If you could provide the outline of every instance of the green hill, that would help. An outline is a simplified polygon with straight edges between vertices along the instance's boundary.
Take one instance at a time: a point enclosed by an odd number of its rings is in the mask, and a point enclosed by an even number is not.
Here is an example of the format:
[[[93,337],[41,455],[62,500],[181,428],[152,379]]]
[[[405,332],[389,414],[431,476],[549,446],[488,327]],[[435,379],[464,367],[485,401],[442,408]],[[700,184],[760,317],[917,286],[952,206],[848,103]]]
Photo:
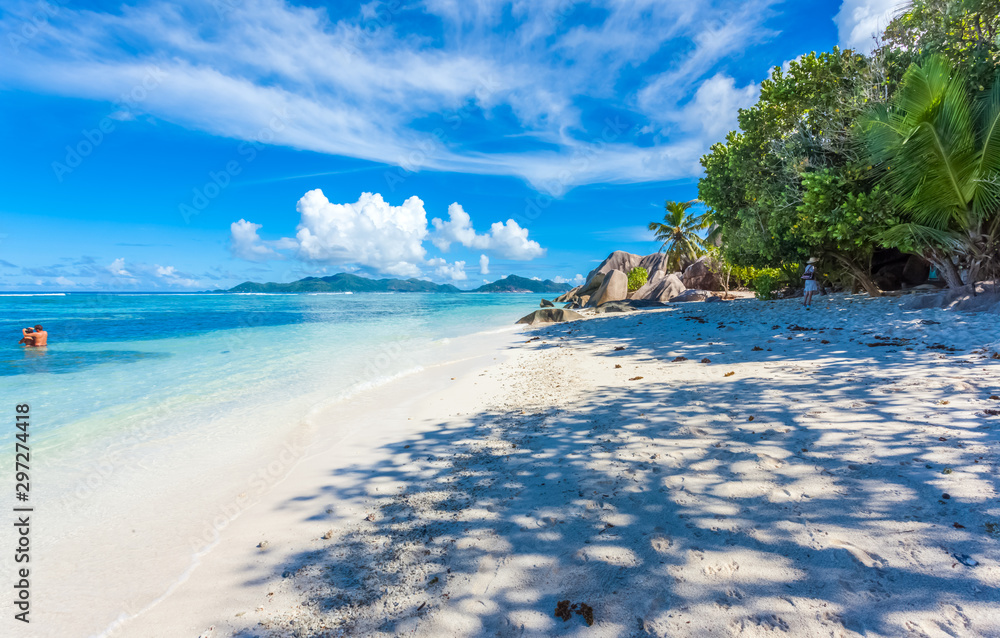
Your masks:
[[[398,279],[371,279],[347,273],[341,273],[326,277],[309,277],[289,283],[265,283],[245,282],[228,290],[228,292],[278,292],[283,293],[294,292],[440,292],[453,293],[462,292],[457,287],[450,285],[440,285],[427,281],[415,279],[402,280]]]
[[[474,291],[475,292],[515,293],[520,292],[543,293],[560,293],[569,291],[572,287],[568,284],[561,284],[548,280],[541,281],[512,275],[489,284],[484,285]]]
[[[322,278],[309,277],[288,283],[268,283],[244,282],[224,292],[241,293],[289,293],[312,292],[411,292],[456,293],[464,291],[450,284],[442,285],[419,279],[372,279],[346,273],[340,273]],[[556,283],[550,280],[541,281],[513,275],[480,287],[472,292],[513,293],[562,293],[571,289],[570,285]]]

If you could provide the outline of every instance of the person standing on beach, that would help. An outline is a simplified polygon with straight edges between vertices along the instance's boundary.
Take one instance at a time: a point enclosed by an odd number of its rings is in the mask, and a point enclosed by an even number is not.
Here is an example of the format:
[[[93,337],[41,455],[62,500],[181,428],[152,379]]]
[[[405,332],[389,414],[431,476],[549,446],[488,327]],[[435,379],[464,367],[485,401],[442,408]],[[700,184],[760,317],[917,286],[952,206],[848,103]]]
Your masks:
[[[806,310],[810,309],[812,297],[818,289],[818,285],[816,279],[816,272],[815,265],[820,259],[813,257],[808,260],[802,279],[805,280],[805,288],[803,304]]]

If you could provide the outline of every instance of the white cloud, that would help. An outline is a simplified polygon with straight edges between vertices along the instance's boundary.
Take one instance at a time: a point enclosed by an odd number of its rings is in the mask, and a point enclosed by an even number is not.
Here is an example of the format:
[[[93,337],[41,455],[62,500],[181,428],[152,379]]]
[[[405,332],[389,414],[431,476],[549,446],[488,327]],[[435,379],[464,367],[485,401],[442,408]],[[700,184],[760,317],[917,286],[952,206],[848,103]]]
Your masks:
[[[124,258],[116,258],[106,269],[113,275],[117,277],[132,277],[131,273],[125,269],[125,262]]]
[[[875,44],[874,36],[881,34],[896,12],[907,3],[900,0],[844,0],[840,10],[834,19],[838,29],[840,47],[854,49],[866,53],[871,52]]]
[[[68,287],[72,287],[76,285],[76,283],[66,277],[60,276],[55,279],[55,281],[58,285]]]
[[[178,272],[174,266],[162,266],[157,264],[154,265],[156,277],[164,280],[169,285],[174,285],[186,287],[195,287],[200,286],[200,282],[183,273]]]
[[[445,279],[449,279],[453,281],[462,281],[468,278],[465,272],[466,261],[457,261],[449,265],[443,258],[433,258],[427,261],[428,265],[435,268],[435,274],[440,278]]]
[[[284,257],[275,249],[288,248],[294,245],[293,241],[285,239],[274,241],[263,241],[257,232],[263,225],[249,222],[244,219],[238,221],[231,224],[230,246],[231,253],[238,258],[250,261],[261,262],[273,259],[281,259]]]
[[[492,250],[501,256],[515,260],[524,261],[544,256],[546,252],[538,242],[528,239],[528,229],[520,227],[514,219],[508,219],[506,223],[498,222],[493,223],[489,233],[490,243],[487,249]]]
[[[736,129],[739,109],[752,106],[758,99],[760,86],[753,82],[743,87],[737,87],[733,78],[720,73],[707,80],[700,86],[691,102],[684,108],[682,121],[687,125],[689,130],[697,130],[706,140],[721,141],[729,131]]]
[[[570,279],[564,278],[559,276],[554,277],[553,282],[561,284],[567,283],[577,285],[581,285],[585,281],[584,277],[580,274],[576,274],[574,278]]]
[[[421,273],[417,264],[423,262],[426,252],[422,244],[428,233],[426,214],[421,200],[413,195],[400,206],[391,206],[379,194],[363,193],[356,203],[332,204],[319,188],[306,193],[298,202],[297,209],[301,216],[296,236],[299,257],[309,261],[337,264],[351,263],[391,275],[414,277]]]
[[[479,258],[480,274],[485,275],[489,274],[489,257],[483,253]]]
[[[170,1],[152,0],[118,11],[60,8],[0,71],[4,85],[58,95],[113,102],[128,94],[137,98],[112,110],[122,122],[147,114],[195,130],[240,140],[253,140],[420,169],[519,176],[541,189],[557,194],[576,185],[599,182],[633,183],[697,175],[690,160],[704,150],[703,140],[686,135],[659,140],[654,147],[633,145],[630,129],[605,134],[605,123],[584,111],[581,98],[600,101],[599,110],[625,113],[640,125],[650,103],[677,109],[720,62],[776,34],[764,27],[777,0],[719,0],[713,4],[658,0],[596,3],[597,20],[571,25],[563,20],[573,3],[562,0],[527,2],[432,0],[407,6],[406,15],[372,2],[333,20],[327,9],[293,5],[282,0],[224,3],[222,12],[212,3],[185,3],[183,11]],[[495,135],[526,140],[519,150],[465,151],[459,133],[441,141],[419,124],[444,115],[446,136],[458,131],[468,116]],[[622,94],[648,62],[665,67],[637,97],[638,89]],[[444,35],[432,42],[411,28],[428,20],[444,22]],[[13,13],[0,18],[0,40],[19,34],[24,21]],[[573,161],[596,151],[601,155],[593,161]],[[429,14],[411,22],[410,16],[421,10]]]
[[[445,221],[439,218],[431,219],[435,231],[430,241],[441,251],[448,251],[452,243],[459,243],[465,247],[485,249],[489,243],[489,238],[482,235],[477,235],[472,225],[471,217],[458,202],[451,204],[448,209],[449,219]]]
[[[449,217],[448,222],[436,217],[431,221],[435,231],[430,240],[440,250],[447,251],[454,242],[469,248],[480,250],[492,251],[503,257],[516,260],[528,260],[543,256],[546,252],[537,242],[528,239],[529,230],[521,227],[512,219],[502,222],[493,223],[488,234],[477,234],[471,223],[471,218],[459,203],[453,203],[448,208]]]
[[[658,94],[651,89],[662,89],[653,85],[640,93],[640,104],[653,121],[661,125],[672,124],[691,135],[691,140],[698,140],[689,147],[690,153],[678,160],[693,163],[690,170],[694,171],[703,150],[713,143],[723,140],[728,132],[738,127],[738,110],[754,104],[759,97],[760,86],[753,82],[743,87],[737,87],[735,79],[720,72],[701,83],[691,100],[682,107],[675,107],[676,94]],[[657,130],[656,126],[650,125],[645,129],[649,132]]]

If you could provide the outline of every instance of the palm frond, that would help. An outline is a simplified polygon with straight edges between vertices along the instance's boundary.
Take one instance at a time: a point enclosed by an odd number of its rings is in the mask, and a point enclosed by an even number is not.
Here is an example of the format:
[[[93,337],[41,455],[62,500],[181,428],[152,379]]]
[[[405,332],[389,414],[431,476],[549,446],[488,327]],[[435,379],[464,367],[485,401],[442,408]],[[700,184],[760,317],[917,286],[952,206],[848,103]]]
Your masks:
[[[945,249],[951,251],[960,251],[963,246],[963,238],[954,232],[913,223],[906,223],[894,226],[878,235],[877,240],[887,245],[920,247],[927,246]]]
[[[1000,72],[998,72],[990,90],[981,96],[977,103],[977,118],[982,137],[982,148],[977,169],[977,178],[973,202],[973,212],[979,220],[1000,214]]]

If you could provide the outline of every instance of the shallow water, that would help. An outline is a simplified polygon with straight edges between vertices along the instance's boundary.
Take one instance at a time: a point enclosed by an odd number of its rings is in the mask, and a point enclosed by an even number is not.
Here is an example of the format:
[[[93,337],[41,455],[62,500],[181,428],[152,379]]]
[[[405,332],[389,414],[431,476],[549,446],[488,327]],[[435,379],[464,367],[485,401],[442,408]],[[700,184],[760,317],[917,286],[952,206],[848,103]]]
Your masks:
[[[45,479],[45,497],[55,499],[76,488],[92,473],[93,459],[113,453],[117,466],[155,467],[171,448],[183,448],[191,462],[217,462],[227,456],[252,456],[254,447],[301,424],[312,411],[345,398],[361,389],[418,369],[432,359],[448,338],[507,327],[538,304],[540,295],[398,293],[394,294],[283,294],[277,295],[161,294],[70,294],[63,296],[0,296],[0,335],[10,335],[0,349],[0,406],[31,404],[31,450],[37,461],[34,473]],[[35,350],[16,345],[22,327],[41,323],[50,334],[48,348]],[[0,444],[6,459],[14,444],[14,432],[5,431]]]

